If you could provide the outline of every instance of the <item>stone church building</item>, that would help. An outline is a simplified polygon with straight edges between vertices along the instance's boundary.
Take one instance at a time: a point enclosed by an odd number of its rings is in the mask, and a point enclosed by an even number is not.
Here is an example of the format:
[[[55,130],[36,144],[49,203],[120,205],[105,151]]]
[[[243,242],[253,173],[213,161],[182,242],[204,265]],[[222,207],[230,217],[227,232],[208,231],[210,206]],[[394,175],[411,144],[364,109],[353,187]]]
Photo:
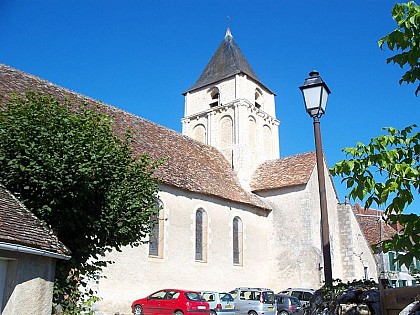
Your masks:
[[[79,102],[98,103],[102,111],[114,117],[116,133],[129,128],[135,131],[134,154],[148,153],[154,158],[165,158],[166,162],[155,172],[160,181],[159,201],[162,207],[154,232],[149,238],[149,243],[135,248],[127,247],[121,252],[112,252],[105,258],[116,262],[104,270],[104,276],[94,285],[102,299],[96,306],[98,314],[129,314],[131,302],[156,290],[169,287],[202,290],[229,290],[241,286],[270,288],[276,292],[291,287],[319,288],[323,282],[323,263],[320,230],[320,211],[316,160],[314,152],[279,158],[279,121],[275,114],[275,95],[258,77],[242,53],[228,29],[224,38],[197,81],[185,93],[185,112],[182,121],[182,134],[116,108],[99,102],[4,65],[0,65],[0,95],[23,92],[29,89],[52,94],[60,98],[66,97]],[[332,180],[327,175],[326,188],[329,217],[333,278],[345,281],[367,278],[378,279],[375,261],[350,205],[340,205]]]

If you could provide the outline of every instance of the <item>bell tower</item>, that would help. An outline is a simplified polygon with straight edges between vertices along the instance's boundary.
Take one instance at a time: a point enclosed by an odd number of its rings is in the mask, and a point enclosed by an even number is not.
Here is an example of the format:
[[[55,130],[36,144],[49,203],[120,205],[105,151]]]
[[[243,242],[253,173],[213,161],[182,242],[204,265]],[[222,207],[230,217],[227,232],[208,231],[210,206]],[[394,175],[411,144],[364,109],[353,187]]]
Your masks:
[[[229,162],[231,166],[237,173],[242,184],[248,186],[252,173],[258,165],[267,160],[279,158],[279,143],[278,128],[279,122],[275,116],[275,106],[274,93],[262,83],[247,61],[233,38],[229,27],[224,38],[194,85],[183,94],[185,98],[185,111],[182,120],[182,134],[217,148]]]

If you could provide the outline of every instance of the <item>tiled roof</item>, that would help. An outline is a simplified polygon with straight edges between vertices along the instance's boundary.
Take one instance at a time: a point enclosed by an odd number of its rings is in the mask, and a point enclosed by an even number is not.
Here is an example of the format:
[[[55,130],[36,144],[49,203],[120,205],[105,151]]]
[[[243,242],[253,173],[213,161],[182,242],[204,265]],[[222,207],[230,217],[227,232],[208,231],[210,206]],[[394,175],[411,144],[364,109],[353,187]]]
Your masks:
[[[378,244],[382,241],[391,239],[397,232],[393,227],[385,222],[383,217],[385,213],[381,210],[369,209],[364,209],[357,203],[353,208],[353,210],[356,215],[357,220],[368,242],[372,247]]]
[[[70,252],[45,225],[11,194],[4,186],[0,185],[0,242],[9,244],[20,245],[61,255],[68,255]]]
[[[235,172],[231,169],[230,165],[221,153],[216,149],[191,139],[175,131],[156,124],[137,116],[58,86],[39,78],[0,64],[0,104],[6,102],[11,93],[22,95],[29,90],[50,94],[61,100],[68,98],[74,103],[85,103],[98,106],[98,110],[112,117],[115,122],[114,129],[117,134],[123,137],[125,130],[129,129],[133,131],[135,140],[133,147],[134,154],[138,156],[147,153],[154,159],[165,158],[165,163],[154,173],[161,182],[190,191],[218,197],[228,200],[246,204],[264,209],[271,209],[262,200],[242,188]]]
[[[303,185],[307,183],[316,165],[316,157],[315,152],[309,152],[295,155],[279,159],[266,161],[258,167],[253,176],[251,183],[251,190],[255,192],[259,191],[282,188],[292,186]]]
[[[220,81],[240,73],[244,73],[245,74],[262,85],[257,75],[251,67],[233,38],[229,29],[228,29],[224,38],[218,47],[216,51],[206,66],[196,83],[188,89],[185,93],[198,89],[207,85],[213,84]]]

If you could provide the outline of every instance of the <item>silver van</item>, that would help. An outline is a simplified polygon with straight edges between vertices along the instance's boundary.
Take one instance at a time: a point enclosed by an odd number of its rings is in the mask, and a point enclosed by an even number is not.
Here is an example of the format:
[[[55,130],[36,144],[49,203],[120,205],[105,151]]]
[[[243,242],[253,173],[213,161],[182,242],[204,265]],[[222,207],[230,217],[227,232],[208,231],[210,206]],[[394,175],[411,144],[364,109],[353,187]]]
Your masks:
[[[233,296],[235,304],[235,315],[276,315],[276,304],[275,295],[273,291],[268,289],[258,288],[247,288],[241,287],[228,292]]]

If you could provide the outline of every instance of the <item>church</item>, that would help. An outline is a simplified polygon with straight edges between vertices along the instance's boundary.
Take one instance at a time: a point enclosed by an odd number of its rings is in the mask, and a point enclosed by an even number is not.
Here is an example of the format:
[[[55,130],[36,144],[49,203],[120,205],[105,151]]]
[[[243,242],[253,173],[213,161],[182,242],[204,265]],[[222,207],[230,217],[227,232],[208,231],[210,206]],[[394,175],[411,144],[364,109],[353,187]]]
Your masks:
[[[322,286],[324,279],[320,226],[320,206],[315,152],[304,153],[280,158],[279,122],[275,114],[275,94],[261,81],[248,62],[228,29],[220,44],[196,82],[184,92],[184,116],[182,120],[182,134],[132,114],[50,83],[42,79],[4,65],[0,65],[0,94],[21,94],[29,89],[68,98],[73,101],[98,104],[100,110],[114,118],[116,132],[121,133],[128,128],[135,131],[134,154],[139,155],[146,153],[157,159],[164,158],[165,162],[154,172],[159,180],[159,200],[161,207],[153,234],[148,237],[147,243],[138,247],[126,247],[120,252],[110,252],[104,259],[115,261],[105,269],[94,286],[102,300],[95,305],[96,314],[129,314],[132,301],[163,288],[228,291],[237,287],[263,287],[278,292],[289,287],[318,288]],[[347,204],[340,204],[331,177],[326,175],[326,190],[329,215],[331,254],[333,279],[347,280],[377,278],[376,264],[371,250],[359,226],[351,206]],[[325,175],[329,173],[325,165]]]

